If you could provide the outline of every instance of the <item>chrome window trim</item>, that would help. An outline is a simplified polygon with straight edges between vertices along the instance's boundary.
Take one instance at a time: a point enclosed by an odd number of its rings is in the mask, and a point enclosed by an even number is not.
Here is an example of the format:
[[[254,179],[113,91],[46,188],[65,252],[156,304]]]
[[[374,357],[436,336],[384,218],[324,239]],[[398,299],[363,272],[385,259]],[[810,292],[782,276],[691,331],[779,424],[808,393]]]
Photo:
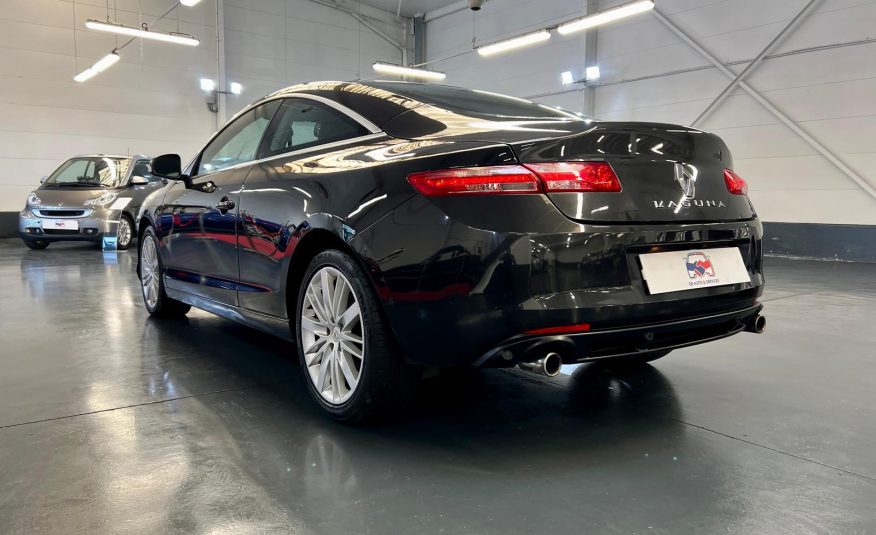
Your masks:
[[[366,135],[347,139],[288,152],[260,159],[244,162],[220,169],[192,176],[192,179],[210,176],[223,171],[236,169],[248,165],[271,160],[283,156],[294,155],[324,148],[329,148],[357,140],[363,140],[385,135],[383,131],[367,119],[351,109],[327,98],[303,93],[297,94],[277,96],[263,99],[238,112],[220,129],[213,135],[197,154],[196,158],[199,160],[205,148],[209,146],[233,121],[259,106],[276,100],[291,99],[303,99],[316,101],[324,104],[347,116],[362,126],[371,133]],[[271,122],[278,111],[279,107],[272,117]]]

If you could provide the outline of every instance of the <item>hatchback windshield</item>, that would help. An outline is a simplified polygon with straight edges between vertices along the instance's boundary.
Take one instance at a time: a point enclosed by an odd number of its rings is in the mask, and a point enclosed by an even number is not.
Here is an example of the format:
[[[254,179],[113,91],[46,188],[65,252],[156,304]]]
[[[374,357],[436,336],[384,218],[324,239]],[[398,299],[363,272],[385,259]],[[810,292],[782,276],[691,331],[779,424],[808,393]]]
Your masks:
[[[43,183],[43,187],[82,187],[115,188],[121,187],[127,175],[130,159],[124,158],[100,157],[78,157],[68,160],[63,164]]]

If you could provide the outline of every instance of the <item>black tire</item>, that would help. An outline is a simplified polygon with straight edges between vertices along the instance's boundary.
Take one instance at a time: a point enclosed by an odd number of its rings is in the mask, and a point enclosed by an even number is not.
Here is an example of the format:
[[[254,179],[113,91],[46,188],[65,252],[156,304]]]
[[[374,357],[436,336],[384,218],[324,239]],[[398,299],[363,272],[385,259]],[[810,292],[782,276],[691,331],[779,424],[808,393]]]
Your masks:
[[[664,357],[672,351],[657,352],[606,359],[598,362],[601,366],[610,369],[626,369],[638,367]]]
[[[389,326],[383,315],[375,292],[369,285],[367,275],[352,257],[338,250],[327,250],[313,258],[304,275],[298,294],[294,311],[293,328],[301,366],[308,392],[324,413],[339,421],[354,423],[382,420],[400,415],[411,405],[420,377],[420,369],[406,363],[395,343]],[[359,305],[363,354],[360,365],[358,382],[349,398],[345,402],[334,404],[323,398],[310,374],[306,360],[302,332],[302,318],[308,286],[316,273],[327,267],[334,268],[342,274],[352,289],[353,296]],[[345,386],[349,388],[349,383],[343,378]]]
[[[141,294],[144,299],[144,305],[150,316],[162,318],[183,316],[190,310],[191,306],[171,298],[166,295],[163,279],[164,267],[162,263],[158,246],[158,240],[151,226],[146,228],[139,243],[138,252],[138,275],[141,281]],[[158,269],[154,272],[157,279],[157,287],[152,287],[155,294],[153,303],[151,298],[147,297],[147,286],[143,284],[144,270],[143,264],[144,260],[143,254],[144,246],[153,248]]]
[[[118,234],[117,235],[118,237],[116,246],[117,250],[127,250],[134,241],[134,232],[135,234],[134,224],[132,219],[128,214],[123,214],[120,219],[119,225],[121,228],[122,221],[125,221],[128,225],[128,229],[129,229],[127,241],[123,243],[120,238],[122,237]]]
[[[49,245],[50,241],[40,240],[22,240],[27,248],[34,250],[41,250],[46,249]]]

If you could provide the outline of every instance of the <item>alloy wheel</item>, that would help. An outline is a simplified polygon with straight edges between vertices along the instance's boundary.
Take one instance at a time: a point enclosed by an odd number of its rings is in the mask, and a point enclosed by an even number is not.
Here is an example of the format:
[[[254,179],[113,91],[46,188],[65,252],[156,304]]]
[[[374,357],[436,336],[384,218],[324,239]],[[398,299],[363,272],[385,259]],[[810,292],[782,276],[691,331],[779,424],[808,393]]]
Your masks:
[[[157,304],[159,295],[159,268],[157,252],[155,241],[151,236],[146,236],[142,245],[140,262],[141,266],[141,283],[143,295],[147,306],[150,310],[155,308]]]
[[[123,216],[120,220],[118,225],[117,236],[117,243],[118,247],[123,248],[127,246],[131,242],[132,232],[131,225],[127,218]]]
[[[308,376],[324,401],[333,405],[339,405],[347,401],[354,393],[362,377],[365,354],[365,330],[359,302],[350,283],[337,268],[326,266],[315,271],[307,284],[301,313],[301,345]]]

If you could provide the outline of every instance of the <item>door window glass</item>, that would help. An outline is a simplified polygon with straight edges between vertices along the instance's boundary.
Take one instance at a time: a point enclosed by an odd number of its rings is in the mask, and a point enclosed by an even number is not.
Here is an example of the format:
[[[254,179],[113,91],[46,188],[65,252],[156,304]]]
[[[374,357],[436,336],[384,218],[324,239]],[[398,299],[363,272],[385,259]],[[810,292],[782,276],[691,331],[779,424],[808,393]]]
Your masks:
[[[338,110],[322,103],[310,100],[289,98],[284,100],[266,135],[259,157],[260,158],[367,135],[369,131],[359,123]]]
[[[199,164],[198,174],[220,170],[235,165],[254,160],[263,135],[278,105],[276,100],[257,107],[237,118],[228,126],[203,150]]]

